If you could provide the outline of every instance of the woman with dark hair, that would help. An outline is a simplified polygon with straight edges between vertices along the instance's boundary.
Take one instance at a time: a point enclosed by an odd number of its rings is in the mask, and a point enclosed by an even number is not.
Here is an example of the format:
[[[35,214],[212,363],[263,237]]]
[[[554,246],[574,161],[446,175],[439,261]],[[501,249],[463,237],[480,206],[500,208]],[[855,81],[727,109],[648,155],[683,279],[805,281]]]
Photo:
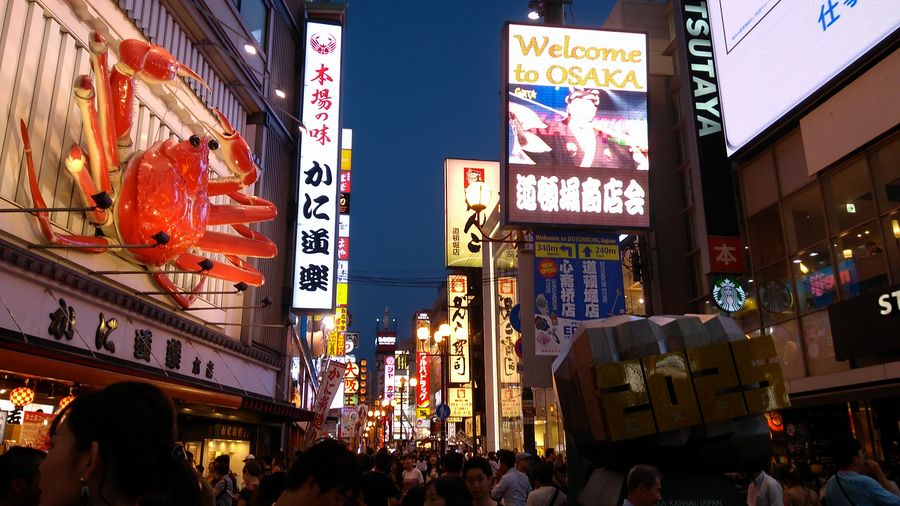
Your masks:
[[[335,506],[356,504],[361,489],[362,475],[361,468],[354,454],[347,449],[345,445],[333,439],[326,439],[315,444],[303,453],[293,464],[288,474],[285,489],[273,506]]]
[[[424,502],[425,506],[463,506],[465,503],[463,490],[460,481],[452,478],[444,477],[434,479],[428,482],[425,488],[425,493]]]
[[[171,400],[157,387],[145,383],[125,382],[111,385],[102,390],[79,396],[58,414],[51,427],[50,451],[41,466],[41,506],[61,506],[74,504],[145,505],[195,506],[200,504],[200,487],[182,446],[176,443],[175,411]]]

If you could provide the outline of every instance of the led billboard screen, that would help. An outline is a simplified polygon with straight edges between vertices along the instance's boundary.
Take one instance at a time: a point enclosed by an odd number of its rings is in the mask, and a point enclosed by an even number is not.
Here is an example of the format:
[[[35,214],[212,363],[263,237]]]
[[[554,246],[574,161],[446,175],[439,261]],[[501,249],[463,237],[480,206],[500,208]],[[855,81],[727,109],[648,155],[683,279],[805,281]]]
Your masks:
[[[506,138],[501,187],[501,208],[505,223],[521,225],[543,224],[593,226],[612,228],[643,228],[649,225],[649,173],[647,110],[647,44],[645,34],[529,25],[508,24],[505,32],[506,58],[504,68]]]
[[[838,0],[797,1],[777,0],[711,0],[696,7],[705,18],[708,14],[709,24],[702,20],[693,27],[698,33],[711,32],[728,153],[732,154],[747,144],[829,82],[883,40],[895,33],[900,25],[900,2],[890,0],[872,1]]]

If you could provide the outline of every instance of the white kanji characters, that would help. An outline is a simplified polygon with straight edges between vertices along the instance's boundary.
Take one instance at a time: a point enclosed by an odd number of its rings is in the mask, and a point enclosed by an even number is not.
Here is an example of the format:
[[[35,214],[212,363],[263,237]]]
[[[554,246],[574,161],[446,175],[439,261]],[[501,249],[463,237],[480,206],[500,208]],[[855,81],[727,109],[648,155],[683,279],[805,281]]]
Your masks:
[[[624,192],[626,198],[625,205],[626,210],[629,215],[644,214],[644,203],[645,191],[633,178]]]
[[[602,205],[601,182],[595,178],[589,177],[581,184],[582,196],[582,206],[583,212],[587,212],[602,213]]]
[[[536,184],[536,179],[533,174],[525,175],[517,174],[516,195],[516,207],[521,210],[535,211],[537,207],[537,197],[535,188]]]
[[[559,195],[558,178],[554,176],[549,177],[541,176],[537,183],[537,199],[542,211],[550,212],[551,211],[559,211]]]
[[[622,189],[623,182],[614,178],[610,178],[609,182],[604,186],[603,207],[603,211],[607,213],[620,214],[623,212]]]
[[[580,212],[581,208],[580,203],[580,191],[579,193],[580,182],[578,177],[571,177],[560,181],[559,206],[561,210],[568,211]]]

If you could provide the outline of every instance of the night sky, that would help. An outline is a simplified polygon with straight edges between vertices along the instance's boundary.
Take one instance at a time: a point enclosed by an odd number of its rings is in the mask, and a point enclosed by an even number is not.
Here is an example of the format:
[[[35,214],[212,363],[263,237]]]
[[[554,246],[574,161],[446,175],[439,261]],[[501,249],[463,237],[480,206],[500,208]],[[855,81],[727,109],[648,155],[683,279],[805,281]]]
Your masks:
[[[349,3],[345,36],[342,117],[342,127],[353,129],[349,308],[353,318],[352,330],[360,332],[360,358],[373,357],[375,321],[387,305],[398,322],[399,339],[409,339],[412,314],[417,308],[429,308],[435,300],[440,279],[445,277],[443,239],[443,159],[450,158],[497,160],[501,153],[500,92],[500,37],[505,21],[528,22],[528,0],[382,2],[378,0],[356,0]],[[606,18],[615,0],[576,0],[566,10],[566,25],[581,27],[599,27]]]

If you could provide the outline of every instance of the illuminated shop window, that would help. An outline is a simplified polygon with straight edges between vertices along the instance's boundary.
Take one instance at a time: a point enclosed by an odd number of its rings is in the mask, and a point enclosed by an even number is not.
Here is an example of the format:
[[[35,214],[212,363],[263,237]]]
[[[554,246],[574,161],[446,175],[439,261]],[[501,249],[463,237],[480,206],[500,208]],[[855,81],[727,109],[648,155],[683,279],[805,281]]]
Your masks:
[[[841,272],[839,279],[842,295],[844,299],[857,296],[877,288],[888,286],[889,282],[887,270],[887,256],[877,221],[871,221],[861,226],[850,230],[847,234],[835,239],[832,244],[834,255],[838,259]]]
[[[865,156],[858,156],[840,168],[823,179],[823,187],[831,232],[834,235],[866,221],[876,216],[876,210]]]
[[[797,297],[797,310],[801,313],[805,313],[826,307],[832,303],[837,302],[837,293],[839,280],[849,275],[847,262],[839,262],[837,272],[835,272],[827,244],[823,242],[792,257],[790,266],[795,282]]]

